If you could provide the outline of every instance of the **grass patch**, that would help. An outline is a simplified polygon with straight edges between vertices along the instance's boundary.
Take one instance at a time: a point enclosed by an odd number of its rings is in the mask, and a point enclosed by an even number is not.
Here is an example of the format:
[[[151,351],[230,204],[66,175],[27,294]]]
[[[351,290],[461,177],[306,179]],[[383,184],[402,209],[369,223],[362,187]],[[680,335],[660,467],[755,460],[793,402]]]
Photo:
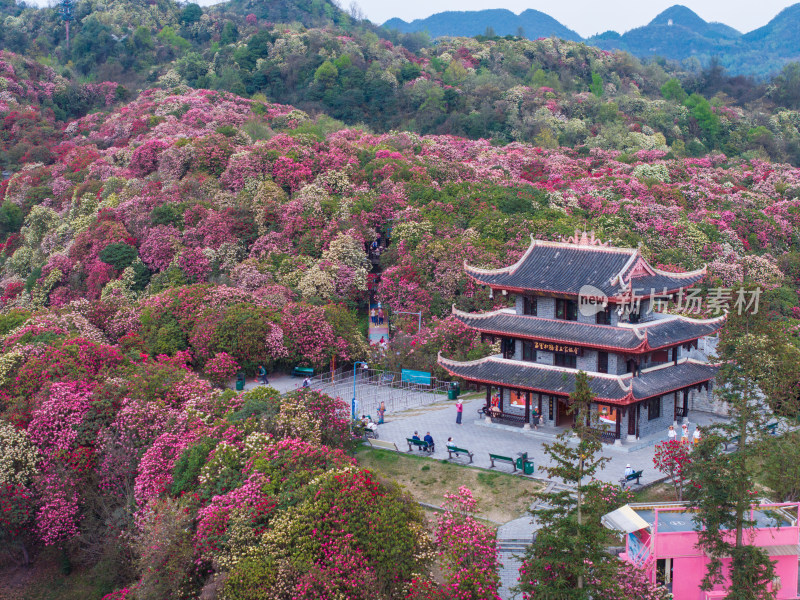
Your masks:
[[[645,503],[652,502],[677,502],[674,487],[671,482],[661,482],[644,488],[634,492],[635,495],[634,502],[641,502]]]
[[[388,451],[361,447],[354,455],[360,465],[398,482],[415,500],[439,506],[445,492],[455,492],[459,486],[464,485],[472,490],[481,510],[481,517],[501,524],[524,515],[533,499],[532,495],[543,487],[541,483],[527,478],[499,472],[494,472],[440,460]]]

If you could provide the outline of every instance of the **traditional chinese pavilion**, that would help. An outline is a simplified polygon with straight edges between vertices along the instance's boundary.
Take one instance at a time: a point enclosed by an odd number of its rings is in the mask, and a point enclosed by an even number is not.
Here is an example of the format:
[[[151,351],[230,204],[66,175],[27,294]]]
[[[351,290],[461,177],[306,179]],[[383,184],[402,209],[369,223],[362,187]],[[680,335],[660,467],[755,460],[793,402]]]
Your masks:
[[[465,265],[466,274],[479,284],[490,287],[492,294],[515,295],[515,308],[473,315],[453,309],[455,317],[481,333],[484,340],[500,342],[502,354],[470,362],[457,362],[439,356],[439,364],[452,375],[485,387],[487,409],[495,393],[500,399],[493,420],[530,428],[532,406],[537,408],[543,427],[572,425],[572,416],[568,414],[569,396],[574,391],[576,374],[581,371],[588,373],[601,423],[605,423],[604,441],[619,443],[661,431],[680,419],[687,423],[691,410],[709,410],[716,367],[688,356],[700,339],[721,329],[724,318],[701,320],[659,313],[657,309],[669,299],[683,299],[687,290],[702,279],[706,269],[684,273],[665,272],[649,265],[638,249],[617,248],[601,243],[591,234],[577,233],[566,242],[534,240],[516,264],[491,271]]]
[[[731,566],[731,557],[722,557],[723,581],[707,591],[700,590],[710,559],[697,545],[698,537],[691,507],[684,503],[629,504],[602,517],[603,525],[625,535],[625,551],[620,558],[639,567],[651,582],[666,585],[675,600],[722,600],[729,594],[730,580],[727,576]],[[752,505],[748,516],[755,524],[745,532],[745,543],[761,548],[774,563],[775,577],[769,586],[778,600],[798,599],[798,544],[800,540],[799,505],[795,503]],[[730,532],[729,542],[735,542],[734,532]]]

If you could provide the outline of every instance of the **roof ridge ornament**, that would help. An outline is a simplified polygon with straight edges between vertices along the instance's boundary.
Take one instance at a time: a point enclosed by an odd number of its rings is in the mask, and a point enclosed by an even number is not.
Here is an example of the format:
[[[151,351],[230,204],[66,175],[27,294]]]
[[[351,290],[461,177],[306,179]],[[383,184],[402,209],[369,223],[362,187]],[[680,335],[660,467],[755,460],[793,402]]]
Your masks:
[[[598,238],[596,238],[594,230],[588,232],[585,230],[575,229],[575,234],[567,239],[565,243],[583,246],[602,246],[606,247],[609,246],[609,242],[603,242]]]

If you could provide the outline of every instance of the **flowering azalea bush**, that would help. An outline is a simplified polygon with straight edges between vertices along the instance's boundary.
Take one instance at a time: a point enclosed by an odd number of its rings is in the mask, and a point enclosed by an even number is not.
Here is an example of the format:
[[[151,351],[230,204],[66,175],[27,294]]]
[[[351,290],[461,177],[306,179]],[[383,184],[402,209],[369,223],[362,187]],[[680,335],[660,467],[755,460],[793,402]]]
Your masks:
[[[688,470],[691,464],[691,448],[689,444],[674,439],[664,441],[656,444],[653,462],[656,468],[662,473],[668,477],[673,484],[677,500],[681,502],[684,488],[688,480],[687,476]]]
[[[223,386],[232,379],[240,367],[236,360],[228,354],[224,352],[217,352],[214,357],[206,362],[203,369],[204,373],[211,381],[220,386]]]

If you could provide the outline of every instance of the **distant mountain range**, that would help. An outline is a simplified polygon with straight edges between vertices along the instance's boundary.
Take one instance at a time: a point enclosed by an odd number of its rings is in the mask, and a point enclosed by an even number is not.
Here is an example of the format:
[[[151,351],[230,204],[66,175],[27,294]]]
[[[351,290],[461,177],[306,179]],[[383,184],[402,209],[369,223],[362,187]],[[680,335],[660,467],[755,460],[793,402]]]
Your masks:
[[[515,35],[521,30],[526,38],[533,39],[552,36],[573,41],[582,41],[581,36],[545,13],[530,8],[518,15],[506,9],[489,9],[478,11],[449,11],[435,14],[425,19],[418,19],[408,23],[398,18],[394,18],[384,23],[384,27],[406,33],[426,31],[433,37],[452,36],[464,36],[469,37],[484,34],[490,26],[498,36]]]
[[[451,36],[473,36],[483,34],[490,28],[499,36],[522,34],[529,39],[554,36],[569,40],[580,41],[606,50],[621,49],[639,57],[659,56],[671,60],[681,61],[693,57],[706,65],[714,56],[731,74],[744,74],[764,77],[779,70],[787,62],[800,59],[800,2],[783,10],[765,26],[744,34],[722,23],[707,22],[685,6],[675,5],[662,12],[646,25],[621,34],[615,31],[609,31],[586,39],[545,13],[529,9],[518,15],[504,9],[496,9],[477,11],[447,11],[408,23],[396,17],[384,23],[384,27],[405,32],[427,31],[432,37]]]

